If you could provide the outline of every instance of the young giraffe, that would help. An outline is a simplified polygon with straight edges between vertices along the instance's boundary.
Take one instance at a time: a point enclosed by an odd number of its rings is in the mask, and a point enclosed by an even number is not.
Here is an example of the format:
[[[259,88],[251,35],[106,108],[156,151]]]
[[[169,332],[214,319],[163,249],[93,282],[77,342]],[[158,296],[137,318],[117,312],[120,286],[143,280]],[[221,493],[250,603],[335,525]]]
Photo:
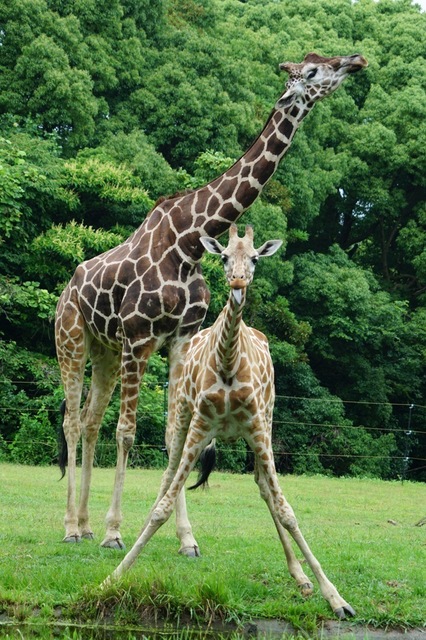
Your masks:
[[[199,264],[204,248],[200,241],[201,236],[219,237],[252,204],[276,169],[281,159],[290,146],[295,131],[317,101],[332,93],[348,75],[367,66],[366,60],[360,55],[326,58],[310,53],[301,64],[285,63],[279,66],[289,74],[289,80],[262,132],[245,154],[223,175],[194,192],[165,200],[155,206],[142,225],[125,241],[117,247],[79,265],[58,302],[55,331],[57,352],[66,400],[63,428],[67,451],[62,460],[63,473],[68,459],[68,491],[64,542],[74,542],[93,537],[88,514],[88,501],[95,446],[101,422],[117,380],[121,374],[121,396],[120,413],[116,432],[117,460],[112,502],[106,517],[106,532],[102,546],[114,548],[124,548],[120,531],[122,490],[129,451],[134,441],[139,388],[149,357],[165,343],[169,344],[169,425],[174,424],[176,383],[179,379],[186,350],[191,336],[195,334],[204,318],[210,298]],[[198,556],[199,552],[186,512],[185,497],[183,491],[176,508],[177,530],[181,553]],[[81,434],[83,443],[80,501],[76,508],[76,447]],[[91,387],[81,413],[80,408],[85,366],[89,355],[92,365]],[[171,441],[170,426],[166,434],[167,446]]]
[[[176,414],[176,426],[169,452],[169,464],[163,478],[157,499],[143,527],[139,538],[118,567],[103,584],[107,585],[118,578],[134,563],[136,557],[162,524],[168,520],[187,478],[205,447],[216,437],[229,442],[243,437],[255,454],[255,477],[262,497],[267,503],[283,546],[289,570],[305,596],[310,594],[313,587],[295,556],[287,532],[293,537],[318,581],[323,595],[339,618],[355,614],[354,610],[339,594],[333,584],[329,581],[305,540],[298,526],[293,510],[282,493],[275,469],[271,440],[272,422],[275,395],[274,388],[274,371],[266,337],[260,332],[247,326],[242,319],[247,287],[252,281],[256,262],[259,258],[272,255],[283,243],[279,240],[269,241],[256,250],[253,244],[253,230],[248,225],[244,238],[239,238],[236,226],[231,225],[228,248],[223,248],[215,238],[202,237],[200,241],[209,252],[221,255],[230,289],[228,301],[213,326],[200,332],[192,338],[177,391],[179,399]]]

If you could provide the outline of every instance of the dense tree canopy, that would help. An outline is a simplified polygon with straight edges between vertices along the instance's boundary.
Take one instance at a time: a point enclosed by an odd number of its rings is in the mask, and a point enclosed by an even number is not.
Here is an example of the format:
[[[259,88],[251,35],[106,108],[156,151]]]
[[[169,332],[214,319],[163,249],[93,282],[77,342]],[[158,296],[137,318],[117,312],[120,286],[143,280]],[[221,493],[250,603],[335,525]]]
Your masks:
[[[5,0],[0,4],[0,455],[25,462],[49,462],[54,456],[54,431],[61,390],[54,354],[52,320],[57,297],[78,263],[117,244],[139,225],[159,196],[204,184],[226,169],[245,150],[262,127],[286,78],[277,69],[282,60],[300,61],[309,50],[328,56],[361,52],[369,61],[369,68],[347,81],[333,96],[317,106],[298,131],[291,149],[262,195],[240,223],[253,223],[258,244],[274,236],[285,240],[286,253],[261,266],[250,296],[245,319],[268,335],[276,370],[277,399],[274,436],[279,469],[287,471],[425,478],[426,230],[426,14],[408,0],[245,0]],[[167,378],[165,361],[156,355],[140,397],[138,444],[158,448],[141,459],[145,463],[158,463],[164,428],[163,384]],[[206,323],[212,322],[227,296],[220,265],[208,255],[203,265],[213,296]],[[242,447],[232,454],[223,452],[223,464],[239,469],[248,463]],[[112,441],[117,404],[115,399],[105,418],[103,442]]]

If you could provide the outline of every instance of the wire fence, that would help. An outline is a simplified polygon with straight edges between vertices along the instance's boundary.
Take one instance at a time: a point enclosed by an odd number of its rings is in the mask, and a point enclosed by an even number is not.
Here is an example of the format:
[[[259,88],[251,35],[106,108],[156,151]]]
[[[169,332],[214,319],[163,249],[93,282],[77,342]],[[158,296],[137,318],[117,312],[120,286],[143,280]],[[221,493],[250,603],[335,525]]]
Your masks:
[[[418,447],[419,442],[426,442],[426,432],[424,428],[426,413],[426,405],[415,403],[399,403],[353,400],[314,398],[286,395],[276,395],[276,401],[286,407],[285,414],[300,413],[296,405],[321,403],[338,404],[345,406],[383,407],[390,411],[399,413],[399,425],[392,428],[366,424],[352,424],[346,420],[342,423],[288,418],[283,419],[278,410],[273,423],[273,432],[280,429],[295,430],[314,429],[318,431],[318,437],[330,435],[330,431],[347,430],[356,432],[362,430],[376,437],[382,434],[394,433],[399,439],[398,451],[391,455],[374,452],[368,453],[352,451],[322,452],[321,457],[331,460],[336,459],[369,460],[386,461],[399,469],[398,477],[405,479],[426,468],[425,446]],[[167,453],[164,444],[137,443],[132,447],[129,457],[129,464],[136,467],[151,466],[164,468],[167,464]],[[318,451],[290,449],[286,447],[285,442],[274,442],[273,448],[277,466],[286,466],[286,460],[302,458],[306,459],[318,457]],[[116,446],[113,437],[110,442],[101,441],[96,445],[95,464],[102,466],[114,465]],[[0,404],[0,410],[9,414],[35,414],[40,410],[40,406],[20,408],[9,404]],[[53,462],[57,455],[57,444],[55,439],[44,440],[35,438],[32,443],[48,450]],[[151,385],[144,382],[144,386],[149,386],[163,392],[163,425],[165,430],[167,419],[167,383]],[[227,445],[226,450],[228,454],[243,454],[241,447]],[[246,466],[248,470],[252,465],[249,452],[246,452]],[[57,414],[57,409],[48,407],[43,410],[50,414]],[[28,385],[28,381],[12,381],[17,385]],[[12,445],[11,441],[5,440],[7,446]]]

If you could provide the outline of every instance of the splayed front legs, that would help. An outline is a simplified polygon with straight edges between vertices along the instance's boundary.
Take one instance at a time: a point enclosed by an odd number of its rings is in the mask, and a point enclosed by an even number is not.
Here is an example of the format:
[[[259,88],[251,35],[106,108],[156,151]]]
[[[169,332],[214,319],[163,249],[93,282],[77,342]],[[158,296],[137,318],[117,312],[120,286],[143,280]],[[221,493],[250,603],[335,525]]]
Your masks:
[[[286,556],[290,572],[300,587],[303,595],[308,595],[312,589],[312,584],[304,573],[291,548],[287,532],[291,535],[305,558],[307,563],[318,581],[322,595],[329,603],[336,616],[341,619],[356,614],[351,606],[341,597],[336,588],[327,577],[318,561],[313,554],[300,531],[294,512],[282,493],[275,470],[273,456],[268,437],[261,444],[258,438],[246,440],[254,450],[256,458],[256,477],[262,496],[268,505],[277,528]],[[168,468],[164,474],[159,494],[135,544],[112,574],[101,584],[104,588],[119,578],[132,566],[139,554],[156,532],[169,518],[187,478],[201,452],[211,439],[201,425],[196,426],[193,419],[184,447],[181,442],[186,438],[182,428],[175,433],[178,440],[174,439]]]

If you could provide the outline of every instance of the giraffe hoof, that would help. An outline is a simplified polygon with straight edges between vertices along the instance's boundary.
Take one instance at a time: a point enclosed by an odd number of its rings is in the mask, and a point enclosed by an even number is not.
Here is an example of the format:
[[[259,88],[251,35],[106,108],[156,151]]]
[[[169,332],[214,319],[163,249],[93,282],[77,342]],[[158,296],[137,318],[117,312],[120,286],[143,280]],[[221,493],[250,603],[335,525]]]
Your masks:
[[[117,550],[123,550],[125,549],[125,545],[122,539],[117,537],[118,538],[110,539],[105,539],[101,544],[102,547]]]
[[[86,532],[82,534],[82,538],[89,540],[94,540],[95,536],[94,536],[93,532]]]
[[[299,586],[300,592],[303,597],[309,597],[307,596],[313,595],[312,594],[314,590],[313,584],[311,582],[307,582],[300,585]]]
[[[341,620],[345,619],[347,615],[349,617],[354,617],[356,614],[355,610],[348,604],[345,605],[335,610],[334,611],[335,615]]]
[[[81,541],[81,536],[78,534],[72,534],[74,535],[69,535],[64,537],[63,542],[66,543],[80,543]]]
[[[183,555],[187,557],[199,557],[201,556],[199,548],[197,545],[192,545],[194,546],[189,546],[183,547],[179,550],[179,554]]]

